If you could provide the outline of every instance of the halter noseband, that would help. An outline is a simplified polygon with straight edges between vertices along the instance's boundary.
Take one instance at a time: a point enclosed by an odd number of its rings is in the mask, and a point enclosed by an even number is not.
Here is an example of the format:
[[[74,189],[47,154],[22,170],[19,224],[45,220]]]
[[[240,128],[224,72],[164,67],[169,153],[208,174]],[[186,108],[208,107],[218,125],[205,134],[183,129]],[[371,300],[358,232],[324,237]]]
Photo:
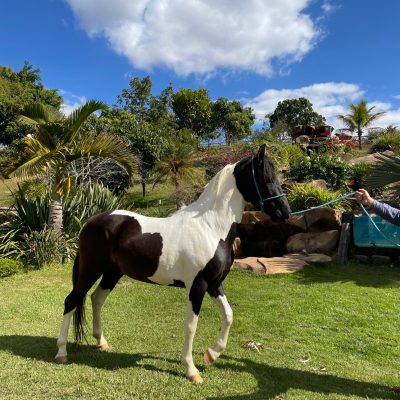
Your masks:
[[[259,189],[255,175],[254,162],[254,156],[252,156],[251,165],[252,163],[252,173],[255,186],[259,198],[259,202],[260,208],[264,213],[264,204],[267,200],[268,201],[286,196],[284,193],[274,196],[263,199],[263,198]]]

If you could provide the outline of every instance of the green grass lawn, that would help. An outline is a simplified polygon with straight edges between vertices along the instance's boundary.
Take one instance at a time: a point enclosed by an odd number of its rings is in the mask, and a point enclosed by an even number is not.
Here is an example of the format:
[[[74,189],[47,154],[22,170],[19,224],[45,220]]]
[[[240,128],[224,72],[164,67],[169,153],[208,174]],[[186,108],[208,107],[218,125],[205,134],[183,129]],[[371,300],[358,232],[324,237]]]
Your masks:
[[[12,191],[13,191],[17,189],[17,182],[19,182],[15,179],[4,179],[0,178],[0,207],[8,207],[13,204],[12,203]]]
[[[89,344],[79,345],[69,344],[69,365],[58,365],[53,362],[64,299],[70,288],[70,266],[53,266],[0,280],[0,399],[240,399],[395,399],[397,395],[389,390],[393,386],[400,386],[400,319],[399,315],[400,291],[400,269],[380,266],[333,265],[308,268],[297,274],[266,277],[234,269],[225,281],[225,290],[234,311],[234,321],[227,350],[211,369],[203,369],[202,351],[213,343],[219,328],[219,315],[209,298],[205,298],[194,346],[194,357],[206,380],[202,386],[195,386],[185,379],[179,359],[183,338],[185,290],[176,288],[160,287],[123,279],[109,298],[103,311],[105,335],[112,347],[110,352],[102,353],[96,350],[89,334]],[[249,350],[244,344],[251,340],[264,346],[260,353]],[[91,322],[91,306],[87,310],[89,326]]]

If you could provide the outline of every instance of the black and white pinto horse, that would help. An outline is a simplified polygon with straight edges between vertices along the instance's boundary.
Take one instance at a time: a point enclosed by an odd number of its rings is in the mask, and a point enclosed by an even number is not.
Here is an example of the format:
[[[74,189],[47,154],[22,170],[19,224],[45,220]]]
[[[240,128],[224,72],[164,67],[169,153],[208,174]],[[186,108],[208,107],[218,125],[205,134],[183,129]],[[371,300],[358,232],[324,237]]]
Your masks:
[[[101,281],[91,296],[93,312],[93,335],[97,340],[97,348],[108,350],[108,344],[103,334],[101,319],[101,309],[107,297],[124,274],[134,279],[155,284],[184,287],[187,291],[187,304],[182,361],[186,369],[186,376],[196,384],[203,381],[193,361],[192,347],[203,297],[207,291],[219,309],[222,319],[222,328],[214,344],[204,352],[204,361],[207,366],[211,365],[226,347],[229,331],[233,318],[233,313],[221,286],[233,262],[232,244],[236,235],[236,226],[241,220],[246,200],[260,207],[276,221],[286,221],[290,212],[289,206],[280,186],[271,161],[265,154],[265,146],[261,146],[256,155],[242,160],[234,165],[227,165],[210,181],[197,201],[183,208],[166,218],[151,218],[128,211],[119,210],[94,216],[86,223],[80,235],[78,252],[73,268],[73,289],[66,299],[60,334],[57,341],[58,351],[55,359],[59,363],[67,363],[67,337],[71,318],[74,313],[75,340],[79,342],[83,337],[84,300],[88,291],[101,276]]]

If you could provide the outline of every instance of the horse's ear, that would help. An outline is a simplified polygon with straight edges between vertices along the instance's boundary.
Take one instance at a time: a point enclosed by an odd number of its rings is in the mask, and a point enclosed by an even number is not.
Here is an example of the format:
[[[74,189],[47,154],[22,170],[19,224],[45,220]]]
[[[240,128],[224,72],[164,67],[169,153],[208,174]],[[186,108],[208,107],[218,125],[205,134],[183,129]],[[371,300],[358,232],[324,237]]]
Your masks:
[[[261,145],[257,153],[257,156],[256,156],[258,164],[261,165],[263,162],[265,154],[266,144],[262,144],[264,145]]]

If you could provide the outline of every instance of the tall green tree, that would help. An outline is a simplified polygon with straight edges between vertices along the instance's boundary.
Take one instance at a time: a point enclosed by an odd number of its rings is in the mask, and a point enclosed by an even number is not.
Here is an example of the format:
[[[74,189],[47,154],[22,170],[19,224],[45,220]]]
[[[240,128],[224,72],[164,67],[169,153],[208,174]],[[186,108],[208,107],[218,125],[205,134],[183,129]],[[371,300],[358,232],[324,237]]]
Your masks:
[[[303,97],[296,99],[288,99],[279,102],[274,112],[266,116],[269,121],[270,127],[272,128],[279,123],[285,123],[291,130],[298,125],[320,125],[326,122],[324,117],[313,110],[313,105],[309,100]]]
[[[357,104],[350,103],[349,105],[350,113],[343,115],[338,115],[337,118],[352,132],[356,131],[358,136],[359,150],[362,146],[361,140],[363,129],[369,127],[372,123],[385,114],[384,112],[379,112],[373,113],[375,106],[370,107],[368,108],[366,100],[362,100]]]
[[[170,83],[158,96],[153,96],[151,92],[152,84],[150,76],[147,76],[141,79],[136,77],[131,80],[128,89],[124,89],[118,99],[117,105],[118,109],[114,109],[108,116],[113,128],[117,129],[119,134],[125,137],[129,142],[133,151],[137,154],[140,162],[139,167],[143,197],[146,193],[146,185],[150,171],[159,160],[165,146],[166,141],[175,135],[177,127],[172,110],[172,104],[173,88]]]
[[[58,233],[62,231],[62,195],[67,195],[71,184],[71,180],[69,167],[71,162],[83,157],[96,156],[108,158],[115,160],[127,170],[128,174],[132,175],[135,169],[135,158],[126,145],[121,139],[114,135],[91,132],[80,135],[82,126],[92,113],[99,110],[106,110],[107,106],[103,103],[91,100],[65,117],[48,109],[38,102],[25,107],[22,118],[25,123],[31,124],[34,129],[34,134],[25,138],[25,151],[18,164],[10,174],[26,178],[51,175],[52,197],[48,225]]]
[[[138,78],[139,77],[132,78],[129,84],[129,88],[123,89],[121,94],[118,97],[117,105],[124,110],[129,112],[133,114],[140,121],[144,121],[148,112],[150,105],[152,84],[150,76],[147,76],[142,79]]]
[[[202,88],[195,90],[181,88],[178,92],[174,93],[172,97],[172,108],[175,114],[177,124],[179,129],[189,129],[198,140],[207,140],[214,130],[212,118],[212,102],[206,89]]]
[[[32,133],[30,127],[18,120],[19,116],[26,105],[35,102],[40,102],[57,110],[59,109],[62,103],[62,98],[56,90],[45,88],[42,82],[40,74],[40,69],[35,68],[26,60],[21,70],[17,72],[8,67],[0,66],[0,144],[10,145],[15,140],[21,139],[27,134]]]
[[[250,136],[252,132],[251,128],[255,118],[251,108],[243,106],[241,102],[222,97],[212,104],[212,119],[214,128],[223,134],[226,144],[229,145],[233,142],[244,138]]]

